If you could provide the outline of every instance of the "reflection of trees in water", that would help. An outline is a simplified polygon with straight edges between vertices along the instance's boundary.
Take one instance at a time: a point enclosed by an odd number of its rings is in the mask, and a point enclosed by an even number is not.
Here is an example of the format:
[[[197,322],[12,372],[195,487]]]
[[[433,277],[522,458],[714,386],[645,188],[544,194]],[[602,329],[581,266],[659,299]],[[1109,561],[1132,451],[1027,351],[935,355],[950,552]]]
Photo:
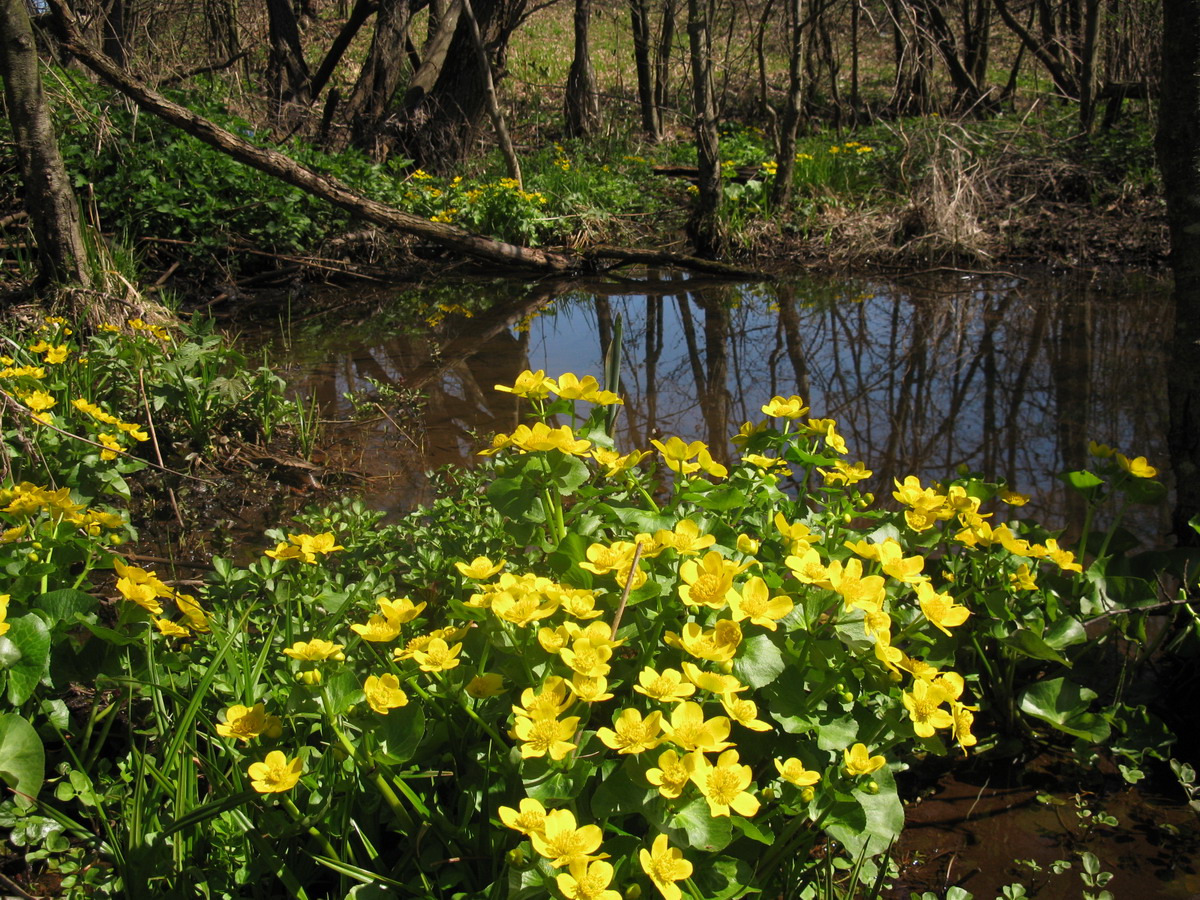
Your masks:
[[[367,329],[331,336],[312,384],[327,415],[349,416],[343,393],[369,387],[365,378],[426,393],[423,428],[428,447],[410,469],[472,459],[469,431],[485,435],[514,427],[520,414],[516,398],[493,391],[528,366],[602,376],[603,357],[620,315],[624,329],[622,391],[628,400],[616,423],[622,447],[648,447],[651,438],[673,434],[706,440],[723,456],[731,451],[726,439],[745,421],[763,418],[759,407],[775,394],[799,393],[812,405],[812,416],[836,418],[855,459],[876,470],[873,489],[890,492],[891,479],[915,472],[928,479],[946,477],[960,466],[1005,478],[1016,487],[1039,495],[1041,514],[1060,514],[1066,502],[1052,473],[1085,465],[1087,440],[1100,440],[1163,464],[1163,294],[1150,289],[1101,289],[1093,285],[1004,281],[887,284],[805,281],[748,287],[680,279],[577,287],[525,331],[513,326],[565,293],[564,285],[543,285],[476,318],[458,320],[435,336],[382,336]]]
[[[1059,471],[1087,466],[1087,441],[1092,438],[1162,461],[1162,297],[1151,291],[1116,296],[1089,285],[1034,285],[1009,282],[946,289],[868,285],[847,287],[790,283],[729,298],[705,289],[658,298],[612,298],[611,311],[626,318],[626,363],[637,374],[626,379],[629,405],[622,426],[631,445],[644,446],[647,433],[678,434],[720,444],[746,419],[761,419],[760,405],[774,394],[799,393],[812,404],[813,415],[836,417],[855,458],[876,470],[875,490],[890,489],[891,478],[913,473],[941,479],[961,467],[1004,478],[1018,488],[1038,493],[1042,509],[1062,513],[1068,500],[1052,476]]]

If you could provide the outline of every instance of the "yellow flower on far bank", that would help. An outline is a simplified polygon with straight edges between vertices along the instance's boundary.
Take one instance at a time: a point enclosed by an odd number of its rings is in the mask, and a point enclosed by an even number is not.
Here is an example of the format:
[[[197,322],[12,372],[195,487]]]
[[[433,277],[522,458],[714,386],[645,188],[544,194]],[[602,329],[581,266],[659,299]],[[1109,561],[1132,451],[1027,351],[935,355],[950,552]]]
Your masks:
[[[303,767],[303,761],[299,758],[289,761],[282,751],[272,751],[265,756],[265,761],[252,763],[247,770],[254,790],[260,793],[279,793],[288,791],[298,783]]]

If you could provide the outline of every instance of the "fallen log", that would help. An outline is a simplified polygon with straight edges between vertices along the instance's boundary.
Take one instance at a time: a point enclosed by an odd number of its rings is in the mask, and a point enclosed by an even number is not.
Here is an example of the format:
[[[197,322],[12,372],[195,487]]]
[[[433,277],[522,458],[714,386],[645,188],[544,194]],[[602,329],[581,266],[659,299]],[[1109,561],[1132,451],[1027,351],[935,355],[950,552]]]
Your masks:
[[[741,278],[765,280],[768,276],[680,254],[619,248],[600,248],[583,254],[527,247],[500,241],[447,224],[434,222],[361,196],[340,181],[303,166],[281,152],[256,145],[172,101],[125,71],[122,67],[84,39],[75,17],[62,0],[47,0],[60,30],[61,46],[111,86],[134,101],[142,109],[163,119],[191,136],[246,164],[375,224],[423,239],[468,257],[549,274],[573,274],[597,270],[600,259],[667,265]]]

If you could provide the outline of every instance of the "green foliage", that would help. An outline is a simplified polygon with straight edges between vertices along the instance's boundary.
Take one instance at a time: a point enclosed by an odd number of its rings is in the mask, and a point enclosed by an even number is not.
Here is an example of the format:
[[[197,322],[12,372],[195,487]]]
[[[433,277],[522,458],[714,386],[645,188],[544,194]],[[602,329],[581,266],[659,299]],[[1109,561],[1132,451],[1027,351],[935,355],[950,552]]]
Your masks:
[[[57,868],[69,894],[175,896],[202,880],[210,896],[361,896],[368,884],[423,898],[570,896],[579,878],[674,898],[879,895],[889,879],[888,853],[904,824],[895,776],[918,757],[997,743],[1005,731],[1051,730],[1088,746],[1119,732],[1132,762],[1170,739],[1087,678],[1097,646],[1129,637],[1150,587],[1128,568],[1118,522],[1099,537],[1083,526],[1089,569],[1035,524],[997,516],[1022,497],[970,474],[930,487],[911,477],[897,484],[898,510],[883,508],[856,486],[871,473],[849,461],[834,420],[811,418],[799,397],[775,397],[735,438],[741,458],[725,466],[702,441],[656,440],[657,464],[643,450],[619,454],[608,431],[617,396],[590,379],[525,372],[509,390],[527,400],[532,422],[495,437],[479,470],[438,476],[435,502],[390,525],[355,500],[304,512],[293,528],[268,530],[264,555],[244,566],[216,557],[209,581],[193,594],[111,550],[129,535],[123,516],[86,506],[81,493],[16,483],[0,495],[1,561],[10,577],[0,648],[0,772],[22,795],[0,806],[0,818],[30,861]],[[127,387],[115,360],[164,371],[162,389],[192,391],[198,412],[218,414],[217,375],[147,325],[121,335],[100,384]],[[1149,465],[1096,446],[1097,470],[1065,478],[1091,502],[1161,502]],[[21,347],[48,368],[67,366],[65,322],[48,322],[44,348]],[[1087,639],[1081,622],[1100,613],[1118,625]],[[1102,890],[1105,873],[1081,857],[1086,890]],[[1104,813],[1080,806],[1081,828],[1112,824]],[[808,488],[798,497],[781,489],[786,469]]]

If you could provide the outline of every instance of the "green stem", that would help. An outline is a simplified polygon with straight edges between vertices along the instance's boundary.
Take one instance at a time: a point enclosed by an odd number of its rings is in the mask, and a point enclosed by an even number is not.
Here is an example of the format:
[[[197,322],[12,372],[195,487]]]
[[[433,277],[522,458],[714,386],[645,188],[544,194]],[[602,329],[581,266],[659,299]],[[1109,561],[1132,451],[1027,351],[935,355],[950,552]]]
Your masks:
[[[309,835],[318,843],[329,858],[340,862],[341,858],[325,836],[313,825],[304,826],[304,818],[300,811],[289,797],[283,796],[281,800],[284,808],[298,824],[305,828]]]

